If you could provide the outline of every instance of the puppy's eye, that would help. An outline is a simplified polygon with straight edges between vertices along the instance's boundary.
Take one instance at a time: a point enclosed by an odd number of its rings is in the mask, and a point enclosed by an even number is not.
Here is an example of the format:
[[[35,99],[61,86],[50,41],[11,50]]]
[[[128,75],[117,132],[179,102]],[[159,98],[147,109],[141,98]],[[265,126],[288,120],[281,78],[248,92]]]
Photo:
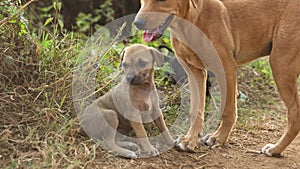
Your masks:
[[[141,67],[145,67],[148,63],[148,62],[140,60],[139,63],[140,68]]]
[[[126,63],[122,63],[122,67],[124,68],[128,68],[130,66]]]
[[[167,0],[155,0],[158,2],[165,2]]]

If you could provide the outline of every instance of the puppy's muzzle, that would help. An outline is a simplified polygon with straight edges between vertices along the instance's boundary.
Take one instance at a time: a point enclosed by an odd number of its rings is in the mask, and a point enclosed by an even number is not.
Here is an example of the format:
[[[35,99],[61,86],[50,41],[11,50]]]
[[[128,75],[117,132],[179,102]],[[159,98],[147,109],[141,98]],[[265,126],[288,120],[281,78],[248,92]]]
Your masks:
[[[133,80],[135,76],[134,74],[127,74],[126,77],[127,84],[128,82],[130,84]]]
[[[141,76],[133,74],[127,74],[126,77],[126,82],[131,85],[138,85],[142,83],[143,82],[143,78]]]

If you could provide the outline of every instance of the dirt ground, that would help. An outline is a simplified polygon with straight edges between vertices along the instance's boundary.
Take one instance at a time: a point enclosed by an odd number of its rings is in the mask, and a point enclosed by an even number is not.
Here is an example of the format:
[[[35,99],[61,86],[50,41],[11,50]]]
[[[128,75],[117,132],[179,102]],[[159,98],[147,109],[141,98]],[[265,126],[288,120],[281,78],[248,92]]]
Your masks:
[[[299,151],[300,147],[300,136],[291,144],[280,158],[268,157],[262,154],[255,153],[251,150],[259,150],[267,143],[276,141],[280,136],[279,128],[284,127],[276,125],[279,122],[274,120],[267,123],[272,128],[267,128],[256,131],[252,131],[245,133],[238,129],[235,129],[228,143],[222,147],[211,149],[201,145],[198,146],[195,153],[177,152],[179,151],[173,149],[166,152],[157,157],[141,159],[135,159],[131,160],[125,159],[104,153],[105,154],[98,154],[95,160],[86,167],[89,168],[154,168],[152,169],[160,168],[179,168],[183,169],[196,168],[209,168],[244,169],[248,168],[251,169],[255,168],[264,169],[279,168],[290,169],[294,168],[295,169],[300,168],[300,155]]]

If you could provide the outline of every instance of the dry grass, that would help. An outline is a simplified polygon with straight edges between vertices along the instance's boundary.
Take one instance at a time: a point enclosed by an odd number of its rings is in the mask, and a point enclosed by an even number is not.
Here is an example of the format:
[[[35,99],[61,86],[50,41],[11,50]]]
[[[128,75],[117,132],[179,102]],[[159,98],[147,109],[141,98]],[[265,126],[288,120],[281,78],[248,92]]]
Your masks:
[[[0,61],[1,65],[0,70],[0,116],[1,120],[0,125],[0,164],[1,168],[13,168],[44,167],[48,168],[53,167],[83,166],[90,160],[94,158],[96,146],[90,141],[78,135],[77,130],[79,126],[73,110],[71,87],[72,78],[70,58],[76,56],[75,50],[72,50],[74,42],[67,41],[59,42],[61,40],[55,38],[57,50],[52,50],[54,57],[50,55],[44,55],[52,49],[45,49],[42,43],[34,40],[26,35],[20,36],[18,33],[21,28],[16,24],[8,24],[0,30],[7,33],[1,35],[0,51],[4,51],[0,55]]]

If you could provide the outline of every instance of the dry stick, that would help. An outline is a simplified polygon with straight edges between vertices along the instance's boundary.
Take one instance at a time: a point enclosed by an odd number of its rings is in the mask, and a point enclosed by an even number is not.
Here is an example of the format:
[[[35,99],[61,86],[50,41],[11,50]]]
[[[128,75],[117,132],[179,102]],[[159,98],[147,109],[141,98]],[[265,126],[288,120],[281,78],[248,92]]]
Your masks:
[[[127,24],[127,22],[125,22],[125,24],[124,22],[120,28],[119,32],[117,34],[114,38],[106,48],[103,53],[102,55],[99,55],[93,60],[97,61],[101,59],[103,55],[107,53],[115,43],[121,35]],[[84,62],[80,65],[87,64],[90,66],[85,69],[86,70],[90,69],[93,65],[90,62],[90,60],[88,60]],[[98,66],[94,69],[99,69],[100,66]],[[100,39],[97,39],[95,43],[98,43],[96,42]]]
[[[262,154],[262,151],[252,150],[250,149],[245,152],[247,153],[260,154]]]
[[[121,34],[124,29],[126,25],[126,21],[121,27],[117,35],[112,41],[106,49],[104,50],[103,55],[101,55],[96,58],[96,60],[99,60],[102,56],[109,51],[109,50],[118,39],[121,35]],[[99,92],[102,90],[103,90],[103,88],[107,86],[119,75],[120,75],[120,71],[116,76],[112,78],[109,82],[104,85],[105,86],[101,88],[92,93],[85,97],[81,99],[75,100],[78,101],[86,99]],[[90,64],[90,67],[89,67],[84,70],[88,70],[91,66],[91,64],[89,63],[86,64]],[[95,69],[99,69],[100,65],[95,68]]]
[[[1,20],[0,23],[0,25],[1,23],[0,28],[6,24],[8,24],[6,23],[17,15],[23,10],[27,7],[32,3],[35,1],[38,1],[36,0],[32,0],[28,2],[19,9],[18,9],[16,13],[10,17],[7,17]]]
[[[109,51],[109,50],[114,44],[121,35],[122,32],[126,26],[127,23],[125,21],[121,27],[117,35],[116,36],[104,51],[102,55],[98,55],[92,62],[95,61],[100,60],[103,55]],[[89,68],[93,67],[93,64],[91,62],[91,60],[86,60],[88,61],[84,61],[84,62],[80,64],[82,65],[86,64],[89,66],[84,68],[86,69],[80,71],[85,71],[91,69]],[[99,65],[95,68],[93,69],[95,70],[99,69],[100,65]],[[73,72],[75,71],[79,71],[81,69],[74,69]],[[97,44],[97,41],[100,39],[97,39],[96,42]],[[78,79],[81,81],[83,80]]]

